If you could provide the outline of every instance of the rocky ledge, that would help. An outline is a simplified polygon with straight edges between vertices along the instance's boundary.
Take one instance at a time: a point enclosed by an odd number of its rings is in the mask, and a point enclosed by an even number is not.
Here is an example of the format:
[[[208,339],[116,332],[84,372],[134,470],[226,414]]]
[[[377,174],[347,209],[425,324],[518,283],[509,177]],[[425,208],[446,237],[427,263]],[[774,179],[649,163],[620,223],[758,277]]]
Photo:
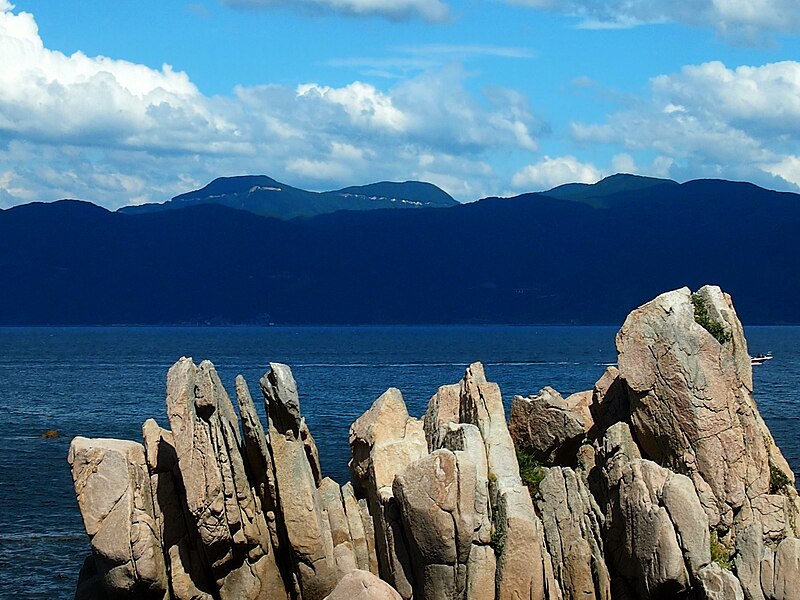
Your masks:
[[[508,424],[499,387],[486,379],[481,363],[471,364],[460,382],[438,388],[421,420],[408,415],[400,390],[389,388],[350,428],[352,481],[342,486],[322,475],[316,444],[301,414],[296,383],[288,366],[273,364],[259,383],[269,419],[264,429],[244,378],[235,379],[237,412],[211,363],[182,358],[168,371],[166,404],[170,430],[149,419],[143,426],[143,442],[74,438],[68,453],[78,502],[92,548],[79,577],[76,598],[369,600],[374,599],[655,599],[662,598],[771,600],[800,598],[799,503],[792,473],[759,414],[753,398],[752,371],[743,332],[729,296],[709,285],[694,294],[685,288],[662,295],[631,313],[617,335],[618,367],[610,367],[591,390],[564,398],[550,387],[529,398],[514,397]]]

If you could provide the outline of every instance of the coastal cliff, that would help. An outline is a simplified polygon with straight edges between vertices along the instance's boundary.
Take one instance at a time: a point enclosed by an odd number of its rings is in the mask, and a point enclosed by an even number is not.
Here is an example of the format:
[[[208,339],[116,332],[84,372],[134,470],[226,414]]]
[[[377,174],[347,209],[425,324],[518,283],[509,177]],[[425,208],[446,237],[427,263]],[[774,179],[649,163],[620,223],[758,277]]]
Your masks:
[[[367,600],[376,599],[614,600],[664,598],[776,600],[800,599],[800,505],[793,474],[762,419],[753,398],[752,370],[743,331],[729,296],[708,285],[695,293],[686,288],[664,294],[630,313],[617,335],[618,367],[609,367],[592,389],[565,398],[549,386],[534,396],[513,398],[508,422],[500,388],[488,380],[480,362],[469,365],[461,381],[438,388],[421,419],[409,415],[400,390],[390,388],[350,427],[351,481],[341,485],[322,474],[316,443],[301,413],[297,385],[288,366],[272,363],[259,384],[268,420],[263,424],[245,378],[235,378],[235,406],[211,363],[182,358],[168,371],[166,401],[169,430],[150,419],[143,424],[143,442],[75,437],[68,452],[77,499],[92,549],[79,576],[75,598]]]

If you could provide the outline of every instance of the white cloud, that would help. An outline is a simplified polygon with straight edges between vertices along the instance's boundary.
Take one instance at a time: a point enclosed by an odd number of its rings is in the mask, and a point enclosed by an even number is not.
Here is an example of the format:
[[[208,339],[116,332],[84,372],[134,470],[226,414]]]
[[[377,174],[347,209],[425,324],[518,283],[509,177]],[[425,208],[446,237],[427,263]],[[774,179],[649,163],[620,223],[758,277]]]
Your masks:
[[[0,14],[0,55],[5,59],[0,74],[0,165],[12,175],[0,179],[5,204],[10,194],[18,202],[74,197],[112,206],[145,201],[161,201],[223,174],[264,173],[295,185],[321,189],[385,179],[427,178],[432,181],[450,181],[450,192],[485,189],[496,175],[486,172],[486,155],[492,151],[535,150],[542,127],[523,95],[499,87],[472,93],[465,83],[469,76],[460,66],[429,69],[384,89],[359,81],[337,87],[311,82],[295,87],[270,84],[235,88],[230,96],[205,97],[185,73],[175,71],[167,65],[158,70],[125,61],[76,53],[70,56],[44,47],[33,15],[15,12],[6,4]],[[419,161],[422,156],[432,158],[424,169]]]
[[[284,6],[296,9],[315,10],[354,16],[376,16],[395,21],[414,19],[421,19],[431,22],[438,22],[445,21],[449,16],[449,6],[440,0],[222,0],[225,4],[237,8],[266,8],[278,6]]]
[[[673,0],[666,2],[659,0],[611,0],[604,2],[593,0],[506,0],[506,2],[570,15],[580,18],[582,27],[597,28],[633,27],[641,24],[673,22],[715,28],[722,37],[738,42],[759,42],[766,35],[777,33],[800,33],[800,5],[794,0]]]
[[[536,163],[527,166],[515,173],[512,179],[512,185],[519,190],[529,191],[533,190],[538,191],[549,189],[565,183],[595,183],[604,177],[605,173],[590,163],[583,163],[573,156],[568,155],[553,158],[546,156]]]
[[[655,152],[672,161],[671,170],[683,170],[690,176],[740,177],[744,174],[753,179],[779,176],[794,184],[797,178],[787,166],[786,159],[794,154],[800,141],[800,63],[787,61],[759,66],[741,66],[732,70],[719,61],[684,67],[679,73],[658,76],[651,81],[651,95],[629,108],[609,115],[604,123],[572,123],[572,136],[579,142],[620,145],[630,151],[644,151]]]

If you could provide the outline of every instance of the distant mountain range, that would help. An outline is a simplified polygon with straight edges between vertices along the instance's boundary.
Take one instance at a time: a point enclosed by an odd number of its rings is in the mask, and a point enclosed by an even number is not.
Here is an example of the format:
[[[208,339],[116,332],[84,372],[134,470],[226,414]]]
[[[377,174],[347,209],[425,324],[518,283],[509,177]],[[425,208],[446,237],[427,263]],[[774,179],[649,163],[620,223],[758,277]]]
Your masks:
[[[119,211],[129,214],[138,214],[178,209],[205,204],[214,204],[247,211],[263,216],[285,219],[314,216],[344,210],[362,210],[396,208],[449,207],[459,204],[451,196],[433,184],[414,181],[400,183],[383,182],[362,186],[354,186],[327,192],[312,192],[290,186],[266,176],[219,177],[201,189],[179,195],[162,204],[148,204],[125,207]]]
[[[704,179],[685,183],[618,175],[589,186],[575,184],[510,198],[493,198],[442,208],[420,207],[415,210],[350,210],[284,221],[213,203],[173,200],[166,209],[112,212],[82,201],[24,205],[0,211],[0,324],[186,324],[525,323],[619,324],[632,308],[668,289],[714,283],[733,294],[739,315],[746,324],[800,323],[800,251],[796,240],[800,225],[800,195],[769,191],[750,184]],[[201,197],[217,195],[209,185]],[[380,195],[367,187],[358,193]]]

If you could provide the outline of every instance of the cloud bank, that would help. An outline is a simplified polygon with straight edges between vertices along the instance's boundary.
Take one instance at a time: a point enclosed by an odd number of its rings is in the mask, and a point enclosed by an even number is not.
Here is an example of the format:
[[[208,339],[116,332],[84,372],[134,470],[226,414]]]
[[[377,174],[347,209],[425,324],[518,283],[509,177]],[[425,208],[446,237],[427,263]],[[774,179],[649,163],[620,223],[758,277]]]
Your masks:
[[[251,9],[281,6],[295,9],[334,13],[355,16],[372,16],[385,18],[394,21],[420,19],[430,22],[441,22],[447,20],[449,16],[449,10],[448,5],[440,0],[223,0],[224,4],[234,8],[247,8]]]
[[[581,19],[583,28],[600,28],[629,27],[644,24],[672,22],[713,28],[724,38],[737,42],[758,42],[773,34],[780,33],[794,34],[800,32],[800,4],[793,0],[673,0],[666,2],[659,0],[611,0],[604,2],[593,0],[506,0],[506,2],[571,15]]]
[[[714,176],[737,179],[742,178],[773,186],[777,183],[773,178],[777,177],[800,187],[797,150],[800,144],[800,62],[787,61],[759,66],[743,66],[731,69],[719,61],[685,67],[678,73],[660,76],[651,80],[650,97],[637,102],[634,107],[613,113],[602,123],[573,122],[572,136],[580,143],[621,145],[631,151],[645,151],[673,159],[672,173],[690,177]]]
[[[75,196],[112,206],[131,202],[159,201],[223,174],[262,173],[289,178],[290,183],[320,189],[381,179],[421,178],[444,185],[451,193],[470,200],[483,192],[478,182],[492,175],[484,156],[494,149],[536,150],[541,126],[523,95],[503,88],[490,88],[477,93],[467,90],[468,73],[454,65],[427,70],[386,90],[358,81],[336,88],[312,81],[295,87],[276,85],[238,87],[228,96],[205,97],[186,75],[166,65],[158,70],[124,61],[75,53],[71,57],[44,47],[33,15],[14,12],[7,2],[0,7],[0,55],[5,59],[0,74],[0,165],[0,205]]]

